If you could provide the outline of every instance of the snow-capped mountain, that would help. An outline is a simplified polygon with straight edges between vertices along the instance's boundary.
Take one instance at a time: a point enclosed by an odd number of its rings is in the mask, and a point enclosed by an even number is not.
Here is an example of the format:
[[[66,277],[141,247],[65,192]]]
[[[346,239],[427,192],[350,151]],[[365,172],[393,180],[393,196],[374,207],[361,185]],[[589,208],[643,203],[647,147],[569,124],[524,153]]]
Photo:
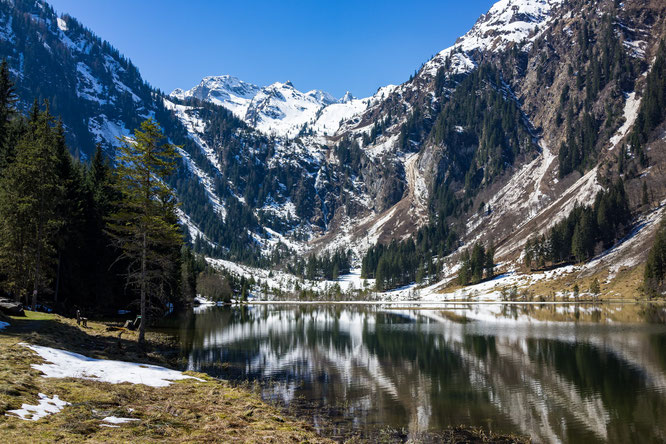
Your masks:
[[[62,115],[71,147],[85,156],[99,140],[112,153],[116,135],[125,134],[147,116],[156,117],[172,141],[182,146],[183,164],[172,184],[182,202],[182,220],[206,250],[237,260],[277,257],[351,247],[358,261],[373,244],[431,238],[435,232],[451,229],[457,236],[439,250],[438,266],[473,243],[493,240],[499,260],[517,267],[525,240],[534,233],[543,234],[578,205],[594,204],[596,194],[621,176],[631,198],[634,214],[644,214],[639,192],[645,182],[657,203],[665,199],[663,139],[657,129],[640,139],[649,167],[637,161],[640,145],[630,138],[639,118],[643,96],[666,20],[665,2],[599,0],[593,4],[584,0],[499,0],[467,33],[423,65],[416,75],[402,84],[382,87],[371,97],[359,99],[348,93],[339,100],[320,90],[301,92],[288,82],[259,87],[230,76],[207,77],[189,91],[177,89],[167,96],[151,88],[140,76],[137,67],[70,17],[58,17],[44,2],[23,0],[15,6],[0,2],[0,52],[16,77],[22,103],[27,106],[35,96],[49,90],[53,113]]]
[[[180,99],[195,98],[201,100],[206,100],[229,109],[236,117],[243,119],[245,116],[252,100],[261,90],[261,88],[253,84],[245,82],[235,77],[225,75],[223,76],[213,76],[205,77],[198,85],[187,91],[181,89],[177,89],[172,92],[170,96]]]
[[[205,77],[198,85],[189,90],[175,89],[170,96],[179,99],[194,98],[211,102],[229,109],[234,115],[265,134],[272,134],[280,136],[293,137],[310,129],[318,133],[332,134],[338,129],[340,121],[349,118],[367,108],[368,99],[362,100],[356,99],[348,92],[339,100],[328,93],[320,90],[301,92],[289,81],[283,83],[278,82],[262,87],[249,83],[228,75]],[[331,105],[337,105],[334,110],[326,110]]]

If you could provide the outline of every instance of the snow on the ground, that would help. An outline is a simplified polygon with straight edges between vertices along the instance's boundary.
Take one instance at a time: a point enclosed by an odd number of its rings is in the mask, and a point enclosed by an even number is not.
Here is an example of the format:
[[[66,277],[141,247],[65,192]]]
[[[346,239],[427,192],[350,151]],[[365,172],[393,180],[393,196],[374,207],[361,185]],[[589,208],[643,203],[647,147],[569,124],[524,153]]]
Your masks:
[[[610,139],[610,149],[613,149],[622,139],[627,133],[630,128],[634,123],[637,117],[641,101],[640,97],[636,98],[636,92],[632,92],[628,94],[627,93],[625,102],[623,115],[625,119],[624,123]]]
[[[488,202],[488,206],[492,209],[490,216],[490,222],[485,215],[475,213],[468,222],[468,232],[472,232],[482,223],[494,225],[502,223],[505,219],[509,211],[514,212],[524,210],[531,216],[536,215],[547,202],[547,196],[543,194],[542,187],[550,167],[556,156],[552,152],[544,141],[540,139],[539,144],[542,150],[542,154],[529,163],[525,165],[516,173],[511,178]],[[523,217],[524,221],[519,226],[529,221],[531,217]]]
[[[113,424],[122,424],[134,421],[140,421],[140,419],[134,418],[128,418],[112,416],[107,416],[109,417],[105,417],[102,421],[107,422]]]
[[[501,50],[511,43],[535,39],[541,32],[548,27],[543,25],[551,20],[550,11],[562,2],[562,0],[500,0],[492,6],[488,12],[482,16],[466,34],[459,38],[455,45],[445,49],[439,53],[424,66],[424,74],[435,75],[438,69],[449,59],[451,63],[450,73],[455,74],[468,72],[474,69],[476,65],[474,61],[468,54],[476,50]]]
[[[533,34],[547,27],[542,25],[551,20],[551,10],[560,4],[563,0],[500,0],[494,4],[486,14],[459,40],[458,44],[464,51],[470,51],[475,49],[500,50],[512,42],[522,42],[530,37],[535,38]]]
[[[571,190],[575,190],[575,195],[561,207],[557,215],[548,226],[549,228],[569,215],[576,205],[589,205],[593,203],[596,196],[603,189],[599,183],[597,177],[598,166],[595,166],[577,181],[564,193],[565,195]]]
[[[113,146],[115,146],[118,142],[118,138],[125,138],[130,135],[130,131],[127,129],[122,121],[112,121],[104,114],[99,114],[89,120],[88,127],[91,133],[95,135],[95,142],[105,142]]]
[[[201,305],[216,305],[216,302],[213,301],[207,298],[200,295],[196,295],[193,299]]]
[[[188,169],[198,178],[200,183],[204,186],[210,201],[213,206],[214,210],[222,216],[223,220],[226,216],[226,210],[222,204],[214,189],[213,179],[206,173],[193,161],[188,153],[178,146],[177,150]]]
[[[260,87],[228,75],[206,77],[195,87],[187,91],[178,88],[171,93],[172,97],[183,99],[194,97],[211,102],[226,108],[239,118],[264,133],[290,137],[296,136],[305,126],[320,135],[333,135],[339,128],[341,123],[361,113],[381,99],[385,92],[381,88],[374,96],[361,99],[355,98],[348,92],[342,99],[336,99],[326,92],[318,90],[302,92],[295,88],[291,82],[277,82],[267,86]]]
[[[580,266],[566,266],[542,272],[527,274],[510,271],[497,276],[493,279],[447,292],[442,292],[442,288],[455,279],[459,264],[450,267],[449,273],[442,280],[420,288],[414,283],[399,288],[381,292],[372,292],[370,297],[373,301],[386,302],[399,302],[434,303],[454,301],[497,302],[502,301],[502,289],[508,290],[514,286],[518,289],[529,286],[543,280],[553,279],[582,270]],[[361,279],[360,269],[354,269],[348,274],[342,275],[336,280],[306,280],[282,271],[270,271],[239,264],[224,260],[207,258],[208,262],[214,266],[223,268],[232,273],[247,278],[252,278],[268,285],[269,289],[280,289],[284,291],[295,291],[295,284],[298,283],[300,289],[305,289],[324,292],[338,285],[342,293],[349,293],[355,290],[374,289],[375,279]],[[253,301],[273,301],[272,291],[267,295],[260,294],[260,287],[254,291]]]
[[[360,275],[360,269],[354,269],[349,274],[340,276],[337,280],[311,280],[303,279],[295,275],[282,271],[261,269],[225,260],[219,259],[207,258],[207,260],[213,267],[222,268],[239,277],[252,278],[256,281],[260,281],[268,285],[269,289],[279,289],[283,291],[295,291],[296,283],[302,289],[306,290],[325,291],[337,285],[342,292],[374,287],[374,279],[362,279]],[[261,289],[255,289],[255,293]]]
[[[57,394],[50,398],[41,392],[38,395],[40,399],[37,405],[23,404],[20,409],[12,410],[7,411],[6,416],[14,416],[24,420],[36,421],[44,417],[61,411],[65,406],[71,404],[58,398]]]
[[[6,328],[10,325],[9,323],[2,321],[0,321],[0,330],[2,330]]]
[[[567,266],[539,273],[527,274],[522,274],[512,271],[499,275],[490,280],[460,288],[450,292],[441,292],[441,287],[450,282],[450,278],[420,289],[414,284],[399,289],[377,294],[380,300],[392,301],[439,302],[462,300],[469,301],[502,301],[501,291],[515,286],[519,288],[533,284],[544,279],[548,280],[575,271],[575,267]]]
[[[244,119],[248,108],[253,98],[262,89],[258,86],[244,81],[229,75],[222,76],[210,76],[204,77],[198,85],[187,91],[180,89],[174,90],[170,95],[177,98],[182,99],[193,97],[202,100],[208,100],[229,110],[238,118]]]
[[[47,362],[43,364],[33,364],[31,367],[44,373],[44,377],[55,378],[79,378],[111,383],[121,383],[126,382],[134,384],[143,384],[154,387],[164,387],[170,385],[172,381],[187,379],[203,380],[191,376],[185,375],[181,372],[154,365],[121,361],[96,359],[72,352],[48,347],[26,344],[20,344],[34,351]]]

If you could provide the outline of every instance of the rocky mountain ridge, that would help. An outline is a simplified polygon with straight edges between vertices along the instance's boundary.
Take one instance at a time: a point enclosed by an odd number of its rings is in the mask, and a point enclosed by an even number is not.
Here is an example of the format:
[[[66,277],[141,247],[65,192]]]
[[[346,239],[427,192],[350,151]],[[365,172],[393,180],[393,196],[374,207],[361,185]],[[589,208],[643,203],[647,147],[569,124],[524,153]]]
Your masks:
[[[357,99],[347,95],[339,101],[320,91],[300,92],[287,82],[261,88],[229,76],[208,77],[190,91],[177,90],[168,96],[147,86],[132,64],[69,16],[57,17],[44,2],[18,1],[3,4],[0,19],[0,53],[10,61],[24,104],[48,90],[55,113],[63,114],[70,144],[84,157],[96,141],[105,144],[111,156],[114,136],[125,134],[142,118],[155,116],[173,141],[182,145],[183,164],[172,184],[183,204],[182,219],[200,252],[263,266],[293,264],[293,258],[351,248],[357,265],[367,251],[378,244],[414,242],[420,259],[432,272],[427,281],[450,279],[459,254],[478,242],[496,245],[496,257],[505,270],[520,269],[525,241],[532,235],[545,233],[577,206],[593,204],[598,192],[622,178],[636,221],[649,220],[632,239],[631,257],[613,256],[633,266],[645,258],[641,242],[647,242],[658,218],[644,216],[662,210],[666,193],[663,174],[664,141],[659,122],[636,141],[636,127],[642,122],[644,93],[664,35],[665,5],[657,1],[501,0],[451,47],[441,51],[404,84],[384,86],[371,98]],[[640,191],[647,186],[651,195],[646,205]],[[597,260],[594,272],[609,263]]]
[[[291,138],[311,130],[318,134],[334,134],[338,128],[340,120],[351,117],[367,108],[371,98],[357,99],[348,92],[340,99],[336,99],[328,93],[320,90],[301,92],[289,81],[283,83],[277,82],[267,86],[260,87],[228,75],[205,77],[199,84],[189,90],[176,89],[169,95],[175,99],[184,100],[192,98],[210,102],[228,109],[237,117],[258,130],[268,134]]]

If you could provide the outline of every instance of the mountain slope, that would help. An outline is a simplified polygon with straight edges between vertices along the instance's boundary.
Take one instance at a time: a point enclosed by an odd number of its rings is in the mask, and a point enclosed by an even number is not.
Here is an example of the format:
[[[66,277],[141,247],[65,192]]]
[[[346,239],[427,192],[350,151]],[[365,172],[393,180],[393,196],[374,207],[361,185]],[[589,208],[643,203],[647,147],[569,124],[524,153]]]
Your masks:
[[[641,251],[657,218],[647,217],[665,198],[663,119],[646,90],[656,63],[659,44],[665,37],[666,4],[658,1],[500,0],[465,35],[424,64],[414,77],[402,84],[385,86],[370,98],[356,99],[349,94],[338,100],[321,91],[300,92],[289,82],[259,87],[229,76],[206,77],[190,91],[176,90],[167,96],[147,85],[136,67],[69,16],[56,17],[51,8],[39,1],[0,3],[0,55],[8,58],[24,108],[37,97],[49,97],[53,113],[62,115],[70,145],[83,157],[100,141],[112,158],[116,135],[125,135],[144,118],[154,116],[172,141],[182,146],[183,163],[170,183],[182,202],[182,219],[200,252],[269,267],[277,264],[303,275],[303,255],[352,248],[356,265],[370,252],[378,255],[398,251],[414,257],[400,267],[403,275],[396,282],[448,280],[460,253],[478,242],[495,245],[497,258],[507,270],[519,268],[526,240],[533,234],[545,234],[578,205],[594,205],[596,194],[622,179],[635,219],[647,221],[632,248],[639,264]],[[649,189],[648,203],[643,202],[642,188]],[[616,254],[605,257],[619,264],[621,258]],[[609,264],[596,261],[596,270]]]

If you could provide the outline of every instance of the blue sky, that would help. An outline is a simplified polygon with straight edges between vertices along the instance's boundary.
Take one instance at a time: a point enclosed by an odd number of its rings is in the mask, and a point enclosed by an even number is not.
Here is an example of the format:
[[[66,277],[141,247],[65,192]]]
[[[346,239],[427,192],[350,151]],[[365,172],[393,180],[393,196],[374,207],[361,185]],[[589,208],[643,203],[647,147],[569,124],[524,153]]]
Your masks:
[[[347,1],[228,1],[178,0],[50,0],[58,13],[69,13],[132,60],[149,83],[167,92],[177,87],[188,89],[196,84],[206,75],[230,74],[259,85],[291,80],[298,90],[322,89],[340,97],[349,89],[357,97],[372,95],[381,85],[402,83],[430,57],[451,44],[471,27],[478,17],[489,9],[494,0],[432,1]]]

